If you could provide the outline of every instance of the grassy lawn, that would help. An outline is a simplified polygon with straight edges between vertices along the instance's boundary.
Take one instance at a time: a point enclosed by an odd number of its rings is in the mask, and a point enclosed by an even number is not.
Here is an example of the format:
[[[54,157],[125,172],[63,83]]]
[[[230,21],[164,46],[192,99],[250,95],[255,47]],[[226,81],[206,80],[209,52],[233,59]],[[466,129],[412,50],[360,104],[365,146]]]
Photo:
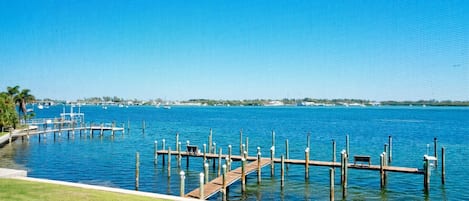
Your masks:
[[[92,201],[111,201],[118,200],[139,201],[162,200],[148,197],[132,195],[88,189],[64,186],[60,185],[26,181],[13,179],[0,179],[0,200],[5,201],[31,201],[36,200],[59,201],[73,201],[77,200]]]

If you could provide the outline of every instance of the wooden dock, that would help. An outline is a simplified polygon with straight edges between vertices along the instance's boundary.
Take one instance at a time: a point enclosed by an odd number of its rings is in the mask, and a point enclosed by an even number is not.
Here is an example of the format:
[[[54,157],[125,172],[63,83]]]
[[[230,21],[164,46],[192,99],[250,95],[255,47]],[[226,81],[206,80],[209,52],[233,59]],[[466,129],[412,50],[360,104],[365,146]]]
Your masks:
[[[204,194],[203,192],[204,198],[204,200],[209,198],[217,193],[223,189],[223,177],[219,177],[215,179],[204,185],[203,190],[204,188]],[[226,186],[229,186],[242,178],[242,167],[240,167],[227,173],[225,178],[226,180]],[[258,161],[256,160],[246,165],[245,170],[245,174],[248,175],[254,172],[258,169]],[[199,194],[200,196],[200,188],[198,188],[185,195],[187,197],[200,199]],[[270,164],[270,159],[264,158],[262,158],[260,164],[261,168],[266,166]]]

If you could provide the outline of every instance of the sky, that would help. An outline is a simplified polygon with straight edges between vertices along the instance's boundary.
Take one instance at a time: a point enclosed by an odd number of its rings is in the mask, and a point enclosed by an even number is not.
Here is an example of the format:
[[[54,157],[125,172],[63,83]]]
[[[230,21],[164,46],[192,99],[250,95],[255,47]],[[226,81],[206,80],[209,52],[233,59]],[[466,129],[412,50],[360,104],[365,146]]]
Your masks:
[[[373,100],[469,100],[469,1],[386,1],[378,0],[358,1],[269,1],[250,0],[230,1],[201,1],[113,0],[18,1],[0,0],[0,91],[15,85],[30,89],[35,98],[47,98],[71,100],[87,97],[118,96],[123,98],[181,100],[196,98],[222,99],[291,98],[355,98]]]

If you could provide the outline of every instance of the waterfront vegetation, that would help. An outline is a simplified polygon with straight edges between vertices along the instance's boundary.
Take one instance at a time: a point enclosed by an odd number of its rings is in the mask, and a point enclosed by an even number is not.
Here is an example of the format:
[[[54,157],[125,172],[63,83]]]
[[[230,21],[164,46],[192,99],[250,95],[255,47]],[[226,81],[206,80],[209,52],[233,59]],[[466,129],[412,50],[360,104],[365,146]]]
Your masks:
[[[27,110],[26,106],[35,100],[35,97],[31,94],[29,89],[22,89],[21,91],[19,86],[15,86],[13,87],[7,87],[7,91],[3,92],[0,92],[0,128],[2,132],[11,128],[17,128],[20,119],[26,120],[30,118],[34,117],[34,113]],[[18,108],[18,112],[16,111],[16,107]]]
[[[149,197],[125,194],[103,191],[87,189],[75,187],[64,186],[60,185],[12,179],[0,179],[0,200],[9,201],[28,201],[37,200],[60,201],[73,201],[77,200],[90,201],[108,201],[121,200],[138,201],[163,200]]]

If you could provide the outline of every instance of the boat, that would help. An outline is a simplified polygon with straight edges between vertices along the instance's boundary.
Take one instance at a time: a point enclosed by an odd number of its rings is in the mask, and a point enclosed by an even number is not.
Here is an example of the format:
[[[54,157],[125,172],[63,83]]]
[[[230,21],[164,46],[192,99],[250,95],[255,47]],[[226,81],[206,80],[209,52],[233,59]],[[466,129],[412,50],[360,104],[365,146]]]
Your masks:
[[[41,110],[45,108],[44,107],[42,104],[40,104],[36,107]]]
[[[171,109],[171,106],[167,105],[166,105],[162,108],[167,109]]]

